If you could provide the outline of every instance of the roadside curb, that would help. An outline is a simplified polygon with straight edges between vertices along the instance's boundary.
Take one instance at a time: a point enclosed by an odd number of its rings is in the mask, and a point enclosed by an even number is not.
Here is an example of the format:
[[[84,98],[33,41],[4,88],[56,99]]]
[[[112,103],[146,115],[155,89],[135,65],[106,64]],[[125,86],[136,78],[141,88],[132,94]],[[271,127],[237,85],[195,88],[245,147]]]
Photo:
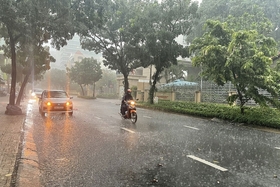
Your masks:
[[[17,187],[41,187],[40,180],[40,173],[38,156],[36,146],[34,142],[33,135],[33,124],[31,115],[32,111],[32,103],[28,101],[26,116],[26,118],[24,122],[24,136],[22,144],[22,150],[18,165]]]

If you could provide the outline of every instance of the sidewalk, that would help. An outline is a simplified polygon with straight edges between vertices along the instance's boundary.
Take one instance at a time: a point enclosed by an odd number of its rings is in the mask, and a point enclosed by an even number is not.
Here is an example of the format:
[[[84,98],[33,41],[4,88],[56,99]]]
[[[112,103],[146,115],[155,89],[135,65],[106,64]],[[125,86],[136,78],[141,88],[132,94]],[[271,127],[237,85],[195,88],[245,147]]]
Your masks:
[[[5,97],[0,97],[0,186],[5,187],[10,187],[15,166],[17,154],[19,150],[19,146],[21,141],[22,131],[22,130],[24,126],[25,115],[25,111],[23,111],[23,115],[15,115],[17,116],[5,115],[5,113],[6,107],[9,101],[9,97],[7,96]]]
[[[21,102],[22,115],[6,115],[5,113],[6,107],[9,101],[9,96],[0,97],[0,187],[25,187],[34,186],[32,187],[40,186],[39,180],[39,176],[38,161],[37,153],[35,154],[32,152],[36,152],[35,144],[33,142],[32,131],[25,126],[26,120],[28,120],[27,110],[28,100]]]

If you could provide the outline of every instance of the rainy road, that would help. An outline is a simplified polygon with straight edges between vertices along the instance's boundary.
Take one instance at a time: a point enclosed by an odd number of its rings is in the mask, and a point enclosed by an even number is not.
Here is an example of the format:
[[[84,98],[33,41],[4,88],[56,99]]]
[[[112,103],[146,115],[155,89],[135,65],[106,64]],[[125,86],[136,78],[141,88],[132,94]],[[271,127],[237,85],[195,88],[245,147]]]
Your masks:
[[[217,121],[142,109],[138,108],[138,120],[135,126],[129,120],[122,120],[118,114],[119,108],[119,101],[102,99],[90,100],[85,100],[74,97],[74,117],[62,115],[53,115],[42,118],[39,113],[37,104],[33,103],[33,113],[34,139],[38,153],[42,184],[46,187],[120,187],[127,186],[140,187],[149,186],[172,187],[210,187],[214,186],[231,187],[275,187],[280,186],[280,133],[265,132],[250,128]]]

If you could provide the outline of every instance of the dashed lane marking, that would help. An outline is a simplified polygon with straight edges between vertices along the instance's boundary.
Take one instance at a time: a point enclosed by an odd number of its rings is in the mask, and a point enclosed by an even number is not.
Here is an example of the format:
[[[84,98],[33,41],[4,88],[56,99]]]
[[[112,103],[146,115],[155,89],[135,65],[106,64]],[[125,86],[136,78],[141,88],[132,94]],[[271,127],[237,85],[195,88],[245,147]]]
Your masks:
[[[144,116],[142,117],[151,119],[153,117],[149,116]]]
[[[96,117],[94,118],[99,119],[100,119],[102,118]]]
[[[280,147],[276,147],[274,148],[280,150]]]
[[[193,155],[188,155],[186,156],[192,159],[200,162],[210,166],[221,171],[229,171],[227,169],[212,163],[197,157]]]
[[[125,128],[121,128],[121,129],[131,133],[135,133],[135,132],[129,129]]]
[[[193,127],[184,125],[184,127],[196,130],[200,130],[200,129]]]

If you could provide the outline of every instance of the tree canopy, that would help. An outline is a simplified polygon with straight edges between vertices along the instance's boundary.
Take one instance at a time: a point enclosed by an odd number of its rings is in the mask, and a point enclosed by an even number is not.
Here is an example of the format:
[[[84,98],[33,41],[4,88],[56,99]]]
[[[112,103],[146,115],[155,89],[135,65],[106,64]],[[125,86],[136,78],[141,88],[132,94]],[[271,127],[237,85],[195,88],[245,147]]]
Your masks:
[[[97,88],[99,89],[101,94],[105,91],[103,90],[109,90],[113,92],[114,93],[116,93],[117,85],[116,87],[117,83],[117,79],[116,72],[108,69],[102,69],[102,78],[97,82],[96,83]]]
[[[228,28],[229,23],[222,23],[218,21],[206,21],[206,27],[207,29],[203,37],[195,39],[191,46],[191,50],[195,55],[192,59],[193,64],[196,66],[202,66],[203,72],[203,76],[214,81],[219,85],[223,85],[229,81],[234,85],[237,91],[237,94],[229,98],[235,100],[237,97],[240,102],[241,113],[244,113],[244,105],[248,100],[252,99],[262,106],[266,106],[269,103],[279,108],[279,85],[280,77],[279,73],[272,68],[272,61],[271,57],[276,53],[276,42],[271,38],[258,33],[256,30],[240,30],[236,31]],[[267,92],[272,96],[268,97],[260,93],[260,89]]]
[[[69,69],[68,70],[69,75],[71,80],[81,86],[82,93],[84,96],[84,91],[83,86],[95,84],[98,80],[102,78],[102,72],[100,63],[99,63],[93,58],[85,58],[80,62],[75,62],[75,65]]]
[[[46,72],[46,73],[43,80],[41,82],[42,87],[48,88],[51,89],[57,89],[68,90],[68,87],[67,87],[70,80],[69,79],[66,73],[66,70],[62,70],[54,68],[53,68]]]
[[[150,3],[145,9],[145,11],[140,18],[139,25],[143,25],[141,32],[143,40],[143,45],[141,45],[141,49],[142,55],[140,59],[144,67],[146,63],[155,66],[156,71],[153,76],[153,80],[151,86],[149,94],[149,99],[150,103],[153,103],[154,93],[156,90],[156,84],[159,80],[164,69],[170,67],[172,64],[177,65],[177,58],[180,56],[184,57],[188,56],[184,47],[175,40],[178,36],[183,35],[187,35],[190,31],[194,24],[197,15],[196,13],[198,6],[197,2],[192,3],[191,1],[187,0],[165,0],[160,3]]]
[[[129,87],[128,76],[131,71],[141,66],[137,58],[138,46],[141,39],[139,33],[138,34],[140,28],[134,24],[135,20],[141,13],[142,1],[136,1],[116,0],[109,3],[104,12],[106,19],[103,24],[98,27],[93,27],[89,21],[91,18],[91,12],[89,11],[85,12],[88,18],[88,20],[83,20],[83,23],[87,32],[80,32],[82,39],[81,41],[83,48],[94,51],[98,53],[102,52],[104,60],[103,59],[103,64],[112,70],[116,70],[122,73],[124,77],[124,89],[127,89]]]
[[[208,19],[214,20],[218,20],[222,22],[225,22],[229,15],[238,19],[236,20],[241,20],[242,16],[246,13],[249,15],[254,15],[254,23],[258,24],[259,23],[263,23],[263,19],[268,19],[272,24],[268,28],[271,30],[269,35],[273,37],[276,41],[280,41],[280,31],[279,26],[280,12],[279,14],[280,6],[280,0],[265,0],[267,1],[259,0],[253,0],[255,1],[249,0],[203,0],[200,6],[198,11],[200,15],[200,19],[197,20],[198,23],[193,30],[187,40],[191,42],[194,38],[202,36],[204,32],[202,28]],[[264,17],[259,17],[262,13]],[[254,27],[250,29],[255,29]]]
[[[31,64],[36,63],[32,57],[34,52],[38,47],[37,52],[41,49],[44,43],[48,42],[49,38],[51,41],[51,45],[56,47],[58,49],[62,46],[67,44],[67,40],[71,39],[77,30],[80,16],[85,8],[85,4],[90,3],[95,6],[91,6],[92,14],[98,15],[91,21],[97,23],[102,19],[96,19],[102,15],[101,8],[103,4],[98,1],[62,0],[58,1],[48,0],[32,0],[20,1],[0,0],[0,36],[4,38],[5,42],[5,46],[2,46],[6,56],[11,58],[12,63],[11,82],[11,88],[10,92],[9,105],[15,105],[16,73],[17,54],[19,50],[24,51],[23,48],[27,47],[31,50],[25,56],[31,55],[30,58]]]

